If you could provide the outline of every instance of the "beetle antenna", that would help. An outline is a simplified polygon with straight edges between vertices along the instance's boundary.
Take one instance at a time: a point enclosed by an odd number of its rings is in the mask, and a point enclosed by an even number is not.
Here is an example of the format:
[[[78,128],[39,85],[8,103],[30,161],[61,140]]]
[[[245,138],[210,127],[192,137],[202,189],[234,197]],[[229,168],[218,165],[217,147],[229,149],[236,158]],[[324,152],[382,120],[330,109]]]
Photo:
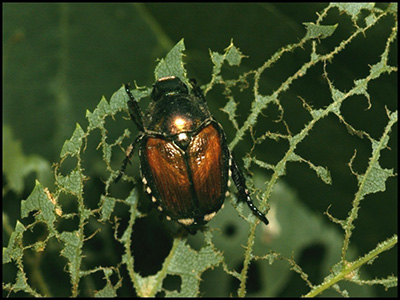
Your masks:
[[[244,176],[238,166],[235,160],[231,154],[231,165],[232,177],[235,184],[237,188],[239,196],[240,201],[245,201],[254,215],[260,219],[265,225],[266,225],[270,224],[268,220],[262,212],[255,206],[250,197],[248,189],[247,189]]]
[[[196,79],[193,79],[193,78],[189,80],[192,86],[193,93],[203,101],[206,102],[206,100],[203,92],[199,86],[198,87]]]

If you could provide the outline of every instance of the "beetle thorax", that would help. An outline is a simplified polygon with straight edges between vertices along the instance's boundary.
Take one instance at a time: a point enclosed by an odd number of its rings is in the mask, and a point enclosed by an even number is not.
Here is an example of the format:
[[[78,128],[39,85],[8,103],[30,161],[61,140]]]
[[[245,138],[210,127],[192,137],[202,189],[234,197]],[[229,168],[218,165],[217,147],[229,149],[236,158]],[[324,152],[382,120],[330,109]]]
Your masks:
[[[167,122],[169,128],[168,129],[170,130],[168,130],[171,135],[181,135],[185,132],[189,132],[193,130],[194,126],[193,127],[194,123],[193,119],[188,117],[189,116],[181,115],[174,115],[170,117],[172,118]]]
[[[178,140],[185,140],[186,138],[185,134],[194,132],[210,117],[208,111],[203,104],[188,96],[179,96],[174,95],[170,96],[166,96],[152,105],[148,112],[148,118],[150,122],[147,124],[146,129],[151,132],[170,137],[174,137]]]

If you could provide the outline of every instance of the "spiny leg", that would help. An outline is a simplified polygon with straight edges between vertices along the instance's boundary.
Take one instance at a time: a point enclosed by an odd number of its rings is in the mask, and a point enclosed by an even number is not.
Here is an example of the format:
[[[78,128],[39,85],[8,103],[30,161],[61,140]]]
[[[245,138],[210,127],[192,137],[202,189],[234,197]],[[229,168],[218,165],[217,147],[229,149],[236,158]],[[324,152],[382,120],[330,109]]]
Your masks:
[[[131,118],[141,132],[144,130],[143,121],[143,115],[138,103],[135,99],[130,90],[130,85],[125,83],[124,87],[129,99],[127,103],[129,108],[129,113]],[[126,156],[124,160],[118,176],[117,177],[114,182],[118,182],[125,172],[126,167],[132,156],[134,152],[137,143],[143,138],[143,134],[140,134],[131,145],[129,145],[126,151]]]
[[[129,101],[127,102],[129,109],[129,113],[131,118],[136,125],[140,131],[144,131],[143,120],[143,114],[136,100],[130,90],[130,84],[125,84],[124,86],[125,90],[129,97]]]
[[[270,224],[268,220],[262,212],[255,206],[250,197],[249,192],[246,186],[245,179],[235,160],[231,154],[231,164],[232,178],[237,188],[238,192],[238,196],[240,201],[245,201],[254,215],[260,219],[265,225],[266,225]]]
[[[130,160],[134,152],[136,145],[143,137],[143,135],[139,135],[135,140],[134,142],[129,145],[126,151],[125,155],[126,155],[121,167],[119,174],[117,177],[114,181],[114,182],[118,182],[123,175],[124,175],[128,162],[130,162]]]

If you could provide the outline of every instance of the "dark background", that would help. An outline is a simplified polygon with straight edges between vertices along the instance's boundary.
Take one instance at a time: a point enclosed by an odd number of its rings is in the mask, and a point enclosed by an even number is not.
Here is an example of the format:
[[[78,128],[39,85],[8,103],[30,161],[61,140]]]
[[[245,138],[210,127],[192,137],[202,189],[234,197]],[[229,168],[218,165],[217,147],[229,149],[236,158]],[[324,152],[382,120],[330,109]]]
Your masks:
[[[314,22],[327,4],[159,4],[3,4],[3,136],[6,128],[20,144],[24,155],[34,155],[49,164],[44,170],[15,175],[24,178],[22,189],[10,185],[9,169],[3,167],[3,208],[12,227],[19,218],[20,201],[30,195],[37,176],[45,186],[52,186],[51,174],[47,175],[51,163],[59,161],[59,154],[65,140],[70,138],[77,123],[86,128],[85,111],[95,109],[103,94],[107,99],[126,82],[135,82],[140,86],[150,86],[154,81],[154,69],[157,59],[162,57],[183,37],[186,48],[185,59],[188,76],[196,78],[201,85],[210,81],[212,66],[208,50],[222,52],[232,41],[247,57],[238,68],[228,68],[225,74],[228,78],[259,67],[282,47],[299,41],[306,33],[303,22]],[[358,154],[353,164],[354,172],[364,173],[371,151],[370,140],[349,134],[344,125],[331,115],[319,123],[295,152],[316,165],[327,167],[332,175],[333,185],[325,185],[306,164],[289,163],[284,180],[308,210],[329,222],[323,214],[331,204],[330,213],[339,219],[345,219],[357,188],[356,178],[350,171],[348,164],[356,148]],[[387,17],[363,36],[359,36],[327,66],[327,71],[336,88],[347,92],[353,85],[353,80],[366,77],[370,66],[378,61],[394,23],[392,17]],[[397,177],[387,179],[385,193],[369,194],[362,203],[351,244],[359,255],[372,250],[377,244],[397,232]],[[353,97],[342,106],[342,113],[347,122],[357,129],[365,131],[376,140],[380,138],[387,123],[385,107],[392,111],[397,109],[397,74],[384,75],[370,83],[368,89],[373,107],[367,111],[368,103],[364,96]],[[309,121],[309,116],[302,106],[299,95],[315,108],[327,107],[331,100],[321,64],[294,83],[279,99],[285,111],[284,118],[294,135]],[[267,96],[309,59],[310,47],[309,43],[305,48],[286,55],[272,68],[263,73],[260,91]],[[355,30],[349,16],[332,8],[323,24],[327,25],[340,24],[333,36],[323,41],[318,50],[322,53],[329,52]],[[374,277],[385,277],[391,274],[397,275],[397,248],[381,255],[372,266],[363,267]],[[229,142],[235,136],[235,129],[221,109],[227,101],[217,87],[208,96],[210,109],[226,130]],[[252,152],[259,159],[275,165],[288,149],[286,143],[267,140]],[[383,168],[393,168],[397,174],[397,124],[390,135],[389,149],[382,150],[380,163]],[[276,107],[270,105],[254,129],[258,136],[267,131],[285,133],[274,121],[278,114]],[[307,292],[305,285],[294,273],[276,296],[298,296]],[[239,126],[246,119],[252,99],[251,89],[237,94]],[[308,273],[321,252],[318,245],[302,251],[299,263]],[[120,135],[125,127],[136,133],[134,126],[121,116],[114,123],[110,138]],[[239,158],[250,151],[251,141],[249,134],[234,150]],[[369,291],[373,296],[396,296],[397,288],[386,291],[379,285]],[[397,67],[397,43],[390,48],[389,64]],[[13,161],[12,152],[6,150],[9,140],[3,139],[3,161]],[[86,169],[91,165],[95,170],[99,155],[91,161],[89,148]],[[252,172],[268,177],[271,172],[253,167]],[[3,246],[7,246],[9,234],[3,235]],[[122,155],[115,158],[115,170],[122,159]],[[101,194],[93,184],[93,195]],[[318,284],[323,278],[315,277],[313,283]],[[384,10],[388,4],[380,4]]]

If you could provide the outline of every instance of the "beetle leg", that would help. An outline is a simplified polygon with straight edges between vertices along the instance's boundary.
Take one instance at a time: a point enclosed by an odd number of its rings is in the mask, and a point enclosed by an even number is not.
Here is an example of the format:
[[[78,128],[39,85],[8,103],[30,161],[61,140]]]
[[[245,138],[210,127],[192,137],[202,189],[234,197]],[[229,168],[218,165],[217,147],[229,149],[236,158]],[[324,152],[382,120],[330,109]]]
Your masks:
[[[120,178],[124,175],[128,162],[130,162],[130,160],[134,152],[135,148],[137,144],[143,137],[143,135],[139,135],[135,140],[134,142],[129,145],[127,149],[125,154],[126,156],[122,164],[121,168],[117,177],[114,181],[115,183],[119,181]]]
[[[230,165],[230,166],[232,174],[232,178],[236,186],[238,191],[239,199],[246,202],[250,209],[256,217],[257,217],[266,225],[270,224],[268,220],[265,216],[254,204],[251,199],[249,195],[249,192],[246,186],[245,179],[242,173],[233,157],[231,154]]]
[[[129,97],[128,106],[130,111],[129,113],[131,118],[136,125],[140,131],[144,131],[143,118],[143,114],[140,107],[138,103],[132,94],[130,90],[130,84],[125,84],[124,86],[125,90]]]

